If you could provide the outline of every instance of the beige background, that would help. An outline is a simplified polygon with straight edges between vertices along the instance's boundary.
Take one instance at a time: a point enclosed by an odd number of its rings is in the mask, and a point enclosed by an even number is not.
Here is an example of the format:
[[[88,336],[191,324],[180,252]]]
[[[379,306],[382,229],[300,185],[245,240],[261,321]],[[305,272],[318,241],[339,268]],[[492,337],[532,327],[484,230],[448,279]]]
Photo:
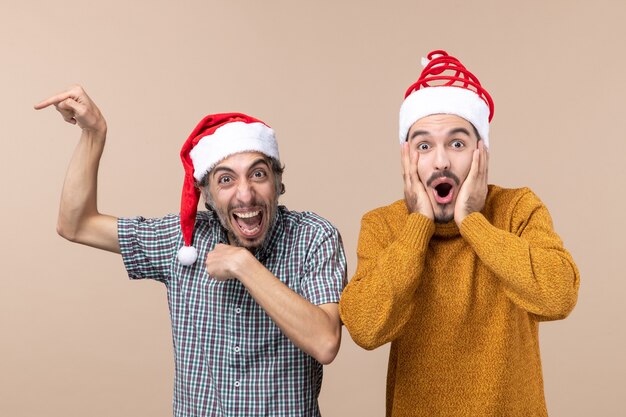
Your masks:
[[[293,209],[315,211],[331,220],[343,235],[352,276],[360,218],[364,212],[402,197],[396,117],[406,87],[418,77],[420,56],[440,47],[459,57],[490,91],[497,105],[492,130],[490,181],[508,187],[528,185],[548,204],[557,229],[578,264],[583,279],[577,308],[566,321],[541,324],[541,345],[548,408],[552,416],[624,416],[624,390],[626,386],[625,274],[618,264],[623,255],[625,160],[624,115],[626,90],[625,5],[624,1],[387,1],[164,1],[40,2],[0,0],[0,116],[2,215],[0,302],[0,416],[165,416],[171,413],[173,366],[169,321],[164,288],[156,282],[128,282],[118,256],[71,244],[55,235],[55,221],[64,172],[80,132],[51,110],[34,112],[32,104],[75,83],[81,83],[99,105],[109,122],[109,138],[100,174],[100,206],[104,213],[155,216],[178,210],[182,172],[177,151],[199,118],[211,112],[242,111],[261,117],[276,129],[286,170],[287,193],[281,201]],[[357,347],[345,331],[342,348],[335,362],[326,368],[320,406],[325,416],[383,416],[387,346],[369,353]]]

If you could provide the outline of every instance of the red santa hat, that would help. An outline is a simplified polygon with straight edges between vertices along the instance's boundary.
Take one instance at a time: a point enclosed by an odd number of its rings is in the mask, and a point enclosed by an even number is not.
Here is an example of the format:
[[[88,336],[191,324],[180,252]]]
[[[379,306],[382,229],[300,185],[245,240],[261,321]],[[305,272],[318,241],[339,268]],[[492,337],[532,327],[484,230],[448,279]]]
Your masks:
[[[178,259],[184,265],[191,265],[197,260],[197,251],[193,246],[193,235],[200,193],[196,185],[216,164],[231,155],[243,152],[259,152],[279,160],[278,148],[273,129],[263,122],[259,120],[241,113],[210,114],[201,120],[192,132],[182,147],[180,154],[185,173],[181,199],[180,218],[180,224],[185,245],[178,251]]]
[[[489,123],[493,117],[494,109],[493,100],[489,94],[481,85],[478,79],[456,58],[449,55],[446,51],[436,50],[429,53],[427,59],[422,59],[423,70],[418,80],[407,89],[400,111],[399,135],[400,143],[406,142],[408,132],[413,124],[418,120],[424,117],[435,114],[452,114],[463,118],[471,123],[484,141],[485,146],[489,146]]]

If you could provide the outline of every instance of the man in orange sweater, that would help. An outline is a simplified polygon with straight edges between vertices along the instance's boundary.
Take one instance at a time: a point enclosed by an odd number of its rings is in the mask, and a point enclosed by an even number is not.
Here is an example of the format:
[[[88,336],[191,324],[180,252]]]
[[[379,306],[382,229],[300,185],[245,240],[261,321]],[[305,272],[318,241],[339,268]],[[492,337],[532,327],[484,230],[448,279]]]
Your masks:
[[[578,270],[553,228],[549,213],[537,196],[529,189],[506,189],[487,184],[489,132],[489,123],[493,114],[493,101],[477,79],[455,58],[442,51],[432,51],[418,81],[408,89],[400,111],[400,137],[404,185],[404,199],[365,214],[359,239],[357,272],[343,292],[340,302],[340,315],[355,342],[366,349],[373,349],[391,341],[387,386],[387,416],[524,416],[546,416],[538,337],[539,321],[562,319],[568,315],[576,303],[579,284]]]

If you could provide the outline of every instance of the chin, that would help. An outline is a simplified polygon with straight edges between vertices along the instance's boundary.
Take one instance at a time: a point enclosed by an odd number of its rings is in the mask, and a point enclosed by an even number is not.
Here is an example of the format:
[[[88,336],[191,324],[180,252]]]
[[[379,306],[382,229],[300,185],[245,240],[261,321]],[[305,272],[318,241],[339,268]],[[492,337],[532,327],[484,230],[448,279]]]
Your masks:
[[[266,224],[261,225],[262,229],[260,233],[253,237],[247,237],[237,229],[239,227],[236,225],[229,225],[228,232],[231,243],[234,245],[245,248],[249,250],[253,250],[262,247],[267,239],[269,232],[271,224],[264,223]]]
[[[446,216],[439,216],[435,217],[435,223],[442,224],[448,223],[454,219],[454,216],[452,215],[448,215]]]
[[[435,217],[435,223],[444,224],[442,223],[447,223],[453,220],[454,218],[454,212],[447,213],[444,208],[444,210],[439,211],[441,212],[435,214],[434,219]]]
[[[247,249],[252,250],[256,249],[262,246],[265,240],[266,235],[264,233],[264,235],[253,240],[245,239],[244,239],[237,237],[236,240],[238,245]]]
[[[266,233],[263,234],[253,239],[246,238],[230,229],[229,232],[231,243],[236,246],[242,247],[247,249],[252,250],[256,249],[262,246],[266,236]]]

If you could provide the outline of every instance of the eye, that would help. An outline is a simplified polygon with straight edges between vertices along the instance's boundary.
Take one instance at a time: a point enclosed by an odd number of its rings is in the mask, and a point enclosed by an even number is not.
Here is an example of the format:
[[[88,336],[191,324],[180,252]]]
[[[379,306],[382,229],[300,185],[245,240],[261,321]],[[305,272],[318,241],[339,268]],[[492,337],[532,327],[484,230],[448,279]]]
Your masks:
[[[264,170],[260,169],[259,170],[255,170],[252,174],[252,177],[255,179],[262,179],[266,177],[267,175],[267,174]]]
[[[451,146],[456,149],[460,149],[464,147],[465,147],[465,145],[463,141],[459,140],[454,140],[451,142]]]
[[[419,143],[417,146],[418,151],[425,151],[429,149],[430,149],[430,145],[428,143],[422,142],[423,143]]]
[[[227,175],[224,175],[218,178],[218,184],[223,185],[227,185],[231,183],[233,178]]]

